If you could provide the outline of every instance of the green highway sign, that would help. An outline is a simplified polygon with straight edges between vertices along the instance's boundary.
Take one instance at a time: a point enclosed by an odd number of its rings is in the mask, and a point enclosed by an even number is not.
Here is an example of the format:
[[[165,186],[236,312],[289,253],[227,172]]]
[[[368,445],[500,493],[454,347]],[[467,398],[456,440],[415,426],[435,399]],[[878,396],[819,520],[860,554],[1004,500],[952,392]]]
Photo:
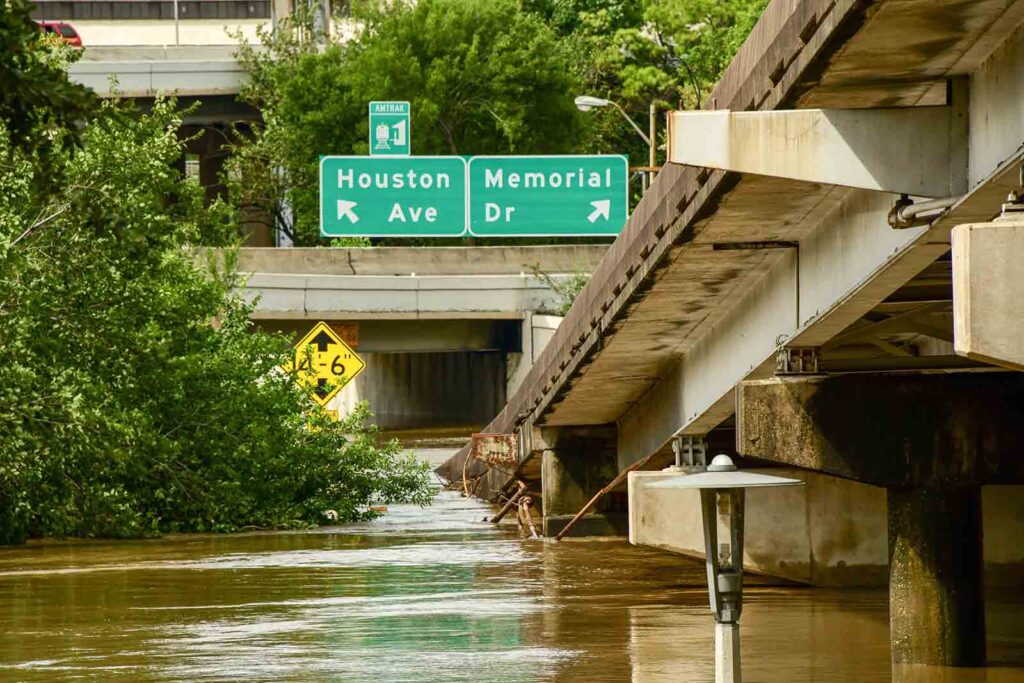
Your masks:
[[[628,212],[628,160],[622,155],[563,155],[559,156],[490,156],[472,157],[469,162],[469,230],[472,235],[481,237],[570,236],[617,235],[625,223]]]
[[[464,233],[467,225],[466,202],[466,161],[460,157],[389,157],[325,156],[320,159],[320,217],[321,235],[327,237],[388,237],[405,236],[428,237],[457,237]]]
[[[625,223],[628,211],[628,160],[622,155],[569,155],[563,156],[504,156],[464,158],[452,156],[426,157],[393,157],[324,156],[320,163],[320,234],[326,237],[459,237],[468,231],[478,237],[593,236],[617,235]]]
[[[369,102],[369,146],[371,156],[408,156],[411,151],[410,106],[409,102]]]

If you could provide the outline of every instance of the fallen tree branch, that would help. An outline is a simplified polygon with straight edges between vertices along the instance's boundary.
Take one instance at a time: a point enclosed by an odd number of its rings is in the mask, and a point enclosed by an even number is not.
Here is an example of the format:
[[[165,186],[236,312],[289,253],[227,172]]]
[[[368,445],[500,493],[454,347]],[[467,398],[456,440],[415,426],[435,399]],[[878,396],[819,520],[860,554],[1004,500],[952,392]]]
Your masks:
[[[512,495],[498,513],[490,520],[492,523],[496,523],[500,522],[516,503],[520,496],[526,491],[527,487],[525,483],[517,480],[518,488],[517,492]]]
[[[531,533],[531,538],[537,539],[541,537],[537,532],[532,518],[532,514],[530,509],[532,505],[532,498],[529,496],[523,496],[520,500],[520,510],[528,525]]]

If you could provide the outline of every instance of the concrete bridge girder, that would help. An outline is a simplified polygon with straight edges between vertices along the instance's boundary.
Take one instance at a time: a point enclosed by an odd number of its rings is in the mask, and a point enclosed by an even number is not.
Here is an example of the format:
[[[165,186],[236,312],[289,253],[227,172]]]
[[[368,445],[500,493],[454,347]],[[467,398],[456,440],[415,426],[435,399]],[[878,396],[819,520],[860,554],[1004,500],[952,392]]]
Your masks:
[[[521,319],[525,311],[557,308],[560,304],[557,294],[541,280],[532,276],[507,275],[439,276],[426,275],[388,276],[354,275],[314,275],[253,273],[247,282],[245,292],[251,300],[257,300],[254,318],[286,318],[315,319],[325,317],[341,319],[364,319],[406,317],[475,317]]]
[[[242,291],[249,300],[258,300],[253,318],[271,320],[298,320],[328,317],[339,319],[523,319],[528,312],[560,308],[562,300],[542,278],[530,274],[532,267],[557,281],[568,277],[567,273],[590,271],[607,248],[601,244],[589,246],[448,248],[421,250],[401,247],[351,248],[244,248],[239,253],[239,270],[249,274]]]
[[[953,258],[954,341],[956,352],[963,356],[1015,370],[1024,370],[1024,335],[1020,334],[1019,321],[1024,319],[1024,240],[1024,221],[1012,218],[1005,221],[957,226],[952,232]]]
[[[669,116],[668,160],[674,163],[893,193],[930,197],[955,196],[967,190],[967,123],[966,82],[957,82],[956,106],[936,106],[871,109],[816,109],[752,112],[709,111],[673,112]]]
[[[818,108],[943,105],[950,76],[970,74],[969,194],[932,227],[891,232],[884,219],[894,195],[763,176],[666,165],[523,386],[490,426],[493,431],[513,430],[525,420],[554,425],[618,423],[620,466],[666,449],[672,435],[704,433],[732,413],[735,381],[770,374],[777,345],[820,346],[885,305],[914,305],[914,301],[885,301],[900,291],[939,291],[942,286],[913,282],[949,250],[948,232],[954,224],[990,219],[1009,185],[1003,175],[1020,140],[1023,79],[1015,68],[1023,41],[1012,33],[1024,15],[1024,3],[982,2],[940,7],[928,2],[806,2],[772,3],[708,100],[708,107],[765,111],[792,106]],[[754,303],[755,297],[780,302],[773,316]],[[891,358],[878,358],[879,366],[896,367]],[[780,327],[777,335],[761,334],[770,326]],[[709,370],[725,359],[720,373]]]
[[[740,382],[737,388],[736,413],[736,449],[743,455],[884,487],[915,487],[937,482],[955,481],[967,485],[1024,484],[1024,381],[1024,374],[975,370],[960,373],[862,374],[794,376]]]
[[[929,227],[891,230],[886,218],[895,196],[877,192],[836,188],[821,193],[815,209],[807,211],[804,225],[792,221],[789,236],[798,237],[799,249],[764,249],[770,255],[740,294],[731,297],[730,307],[702,331],[634,404],[618,418],[620,464],[627,464],[665,447],[674,434],[704,434],[734,412],[734,385],[741,380],[769,377],[774,371],[774,356],[780,345],[795,347],[826,345],[885,302],[906,298],[906,305],[920,305],[917,293],[898,294],[950,250],[950,232],[954,225],[991,218],[1008,192],[1017,188],[1019,167],[1024,157],[1020,151],[1010,156]],[[770,183],[779,191],[801,187],[799,182],[745,176],[733,193],[740,195],[746,182]],[[715,238],[715,219],[728,226],[731,197],[719,206],[718,218],[710,219],[701,239]],[[951,302],[951,277],[940,278],[948,284],[938,287],[942,299]],[[946,349],[945,367],[962,367]],[[905,369],[919,368],[919,361],[908,360]],[[878,366],[899,370],[899,365],[887,362]]]
[[[71,80],[91,88],[104,97],[127,97],[150,98],[160,94],[185,96],[194,95],[208,97],[220,95],[236,95],[249,77],[234,56],[237,46],[230,45],[182,46],[158,46],[89,47],[84,51],[83,59],[69,66],[69,76]]]

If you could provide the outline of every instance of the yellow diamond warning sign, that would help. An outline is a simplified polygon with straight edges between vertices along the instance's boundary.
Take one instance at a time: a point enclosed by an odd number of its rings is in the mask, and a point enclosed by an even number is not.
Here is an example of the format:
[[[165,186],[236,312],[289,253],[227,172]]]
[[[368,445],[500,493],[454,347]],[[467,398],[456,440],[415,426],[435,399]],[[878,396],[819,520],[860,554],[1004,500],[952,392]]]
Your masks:
[[[297,382],[312,389],[313,398],[322,406],[332,399],[342,388],[365,368],[365,363],[325,322],[319,322],[295,345],[292,363],[284,369],[290,372],[294,371]]]

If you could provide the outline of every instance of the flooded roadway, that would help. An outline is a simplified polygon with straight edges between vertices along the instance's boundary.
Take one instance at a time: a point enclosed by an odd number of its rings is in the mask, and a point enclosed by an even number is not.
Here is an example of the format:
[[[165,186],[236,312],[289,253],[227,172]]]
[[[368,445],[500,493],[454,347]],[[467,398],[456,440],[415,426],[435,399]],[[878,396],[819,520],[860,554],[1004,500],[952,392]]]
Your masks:
[[[712,628],[702,563],[632,546],[621,540],[521,541],[514,530],[482,523],[487,507],[447,491],[428,509],[398,506],[374,522],[303,532],[171,537],[153,541],[42,543],[0,552],[0,680],[253,681],[484,681],[488,683],[540,681],[711,681]],[[836,591],[765,585],[749,587],[742,622],[745,681],[890,681],[886,594],[882,591]],[[989,609],[991,658],[1018,661],[1024,648],[1024,629],[1017,624],[1022,601],[1000,601]],[[918,671],[912,681],[1020,681],[1024,670],[991,669],[946,676]]]

